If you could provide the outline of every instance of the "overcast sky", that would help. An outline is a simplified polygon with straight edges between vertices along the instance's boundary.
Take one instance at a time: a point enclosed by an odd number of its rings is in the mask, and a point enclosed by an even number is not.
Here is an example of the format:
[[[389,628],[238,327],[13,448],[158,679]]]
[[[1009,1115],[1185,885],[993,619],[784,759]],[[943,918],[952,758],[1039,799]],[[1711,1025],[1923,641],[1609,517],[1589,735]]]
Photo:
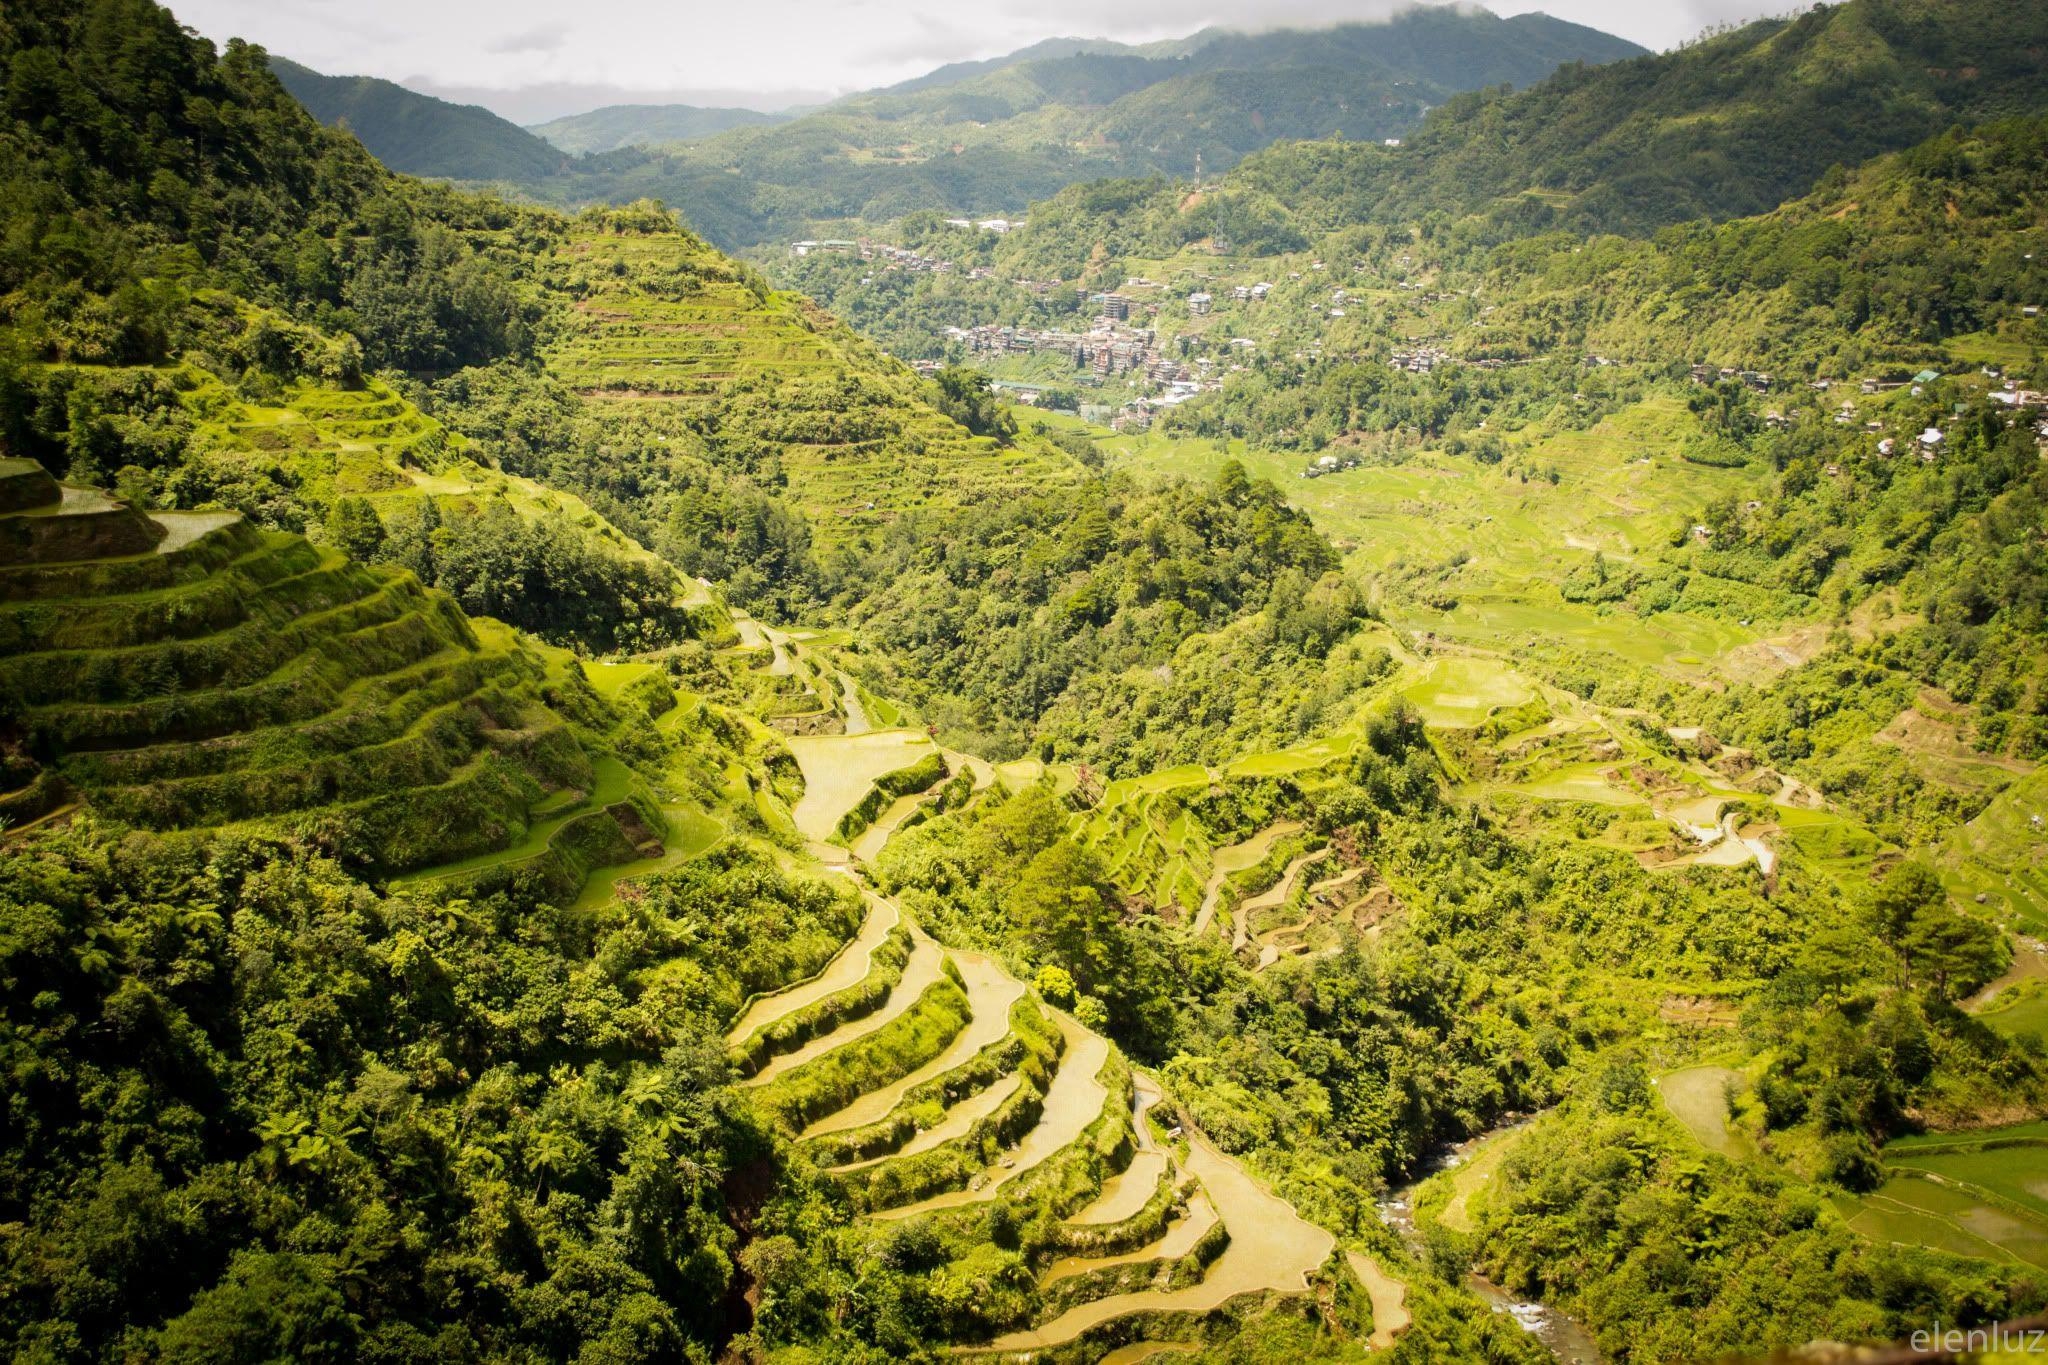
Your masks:
[[[181,20],[217,41],[238,35],[325,73],[377,75],[443,96],[481,103],[523,123],[627,100],[726,103],[771,109],[904,80],[947,62],[996,56],[1050,36],[1078,36],[1140,41],[1185,35],[1213,23],[1241,29],[1317,25],[1383,16],[1394,0],[1128,0],[1112,6],[1092,0],[660,0],[241,0],[168,0]],[[1786,0],[1491,0],[1501,14],[1540,10],[1660,48],[1672,47],[1711,25],[1786,10]]]

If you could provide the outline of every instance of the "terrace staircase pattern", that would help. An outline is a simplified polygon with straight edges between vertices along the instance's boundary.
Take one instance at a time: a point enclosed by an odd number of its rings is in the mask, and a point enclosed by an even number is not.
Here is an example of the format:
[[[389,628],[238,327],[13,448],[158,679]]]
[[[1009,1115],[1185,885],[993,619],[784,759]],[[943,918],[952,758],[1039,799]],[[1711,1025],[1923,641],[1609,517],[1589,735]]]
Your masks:
[[[0,460],[0,693],[15,700],[7,764],[0,768],[0,824],[25,825],[79,806],[148,832],[243,826],[313,829],[330,812],[341,854],[385,874],[469,859],[517,843],[545,803],[562,810],[598,786],[593,765],[565,723],[541,699],[545,665],[507,628],[466,618],[453,601],[398,568],[363,566],[292,534],[264,531],[232,513],[140,513],[93,490],[64,487],[32,460]],[[635,847],[615,819],[592,849],[631,857]]]
[[[742,433],[778,451],[789,495],[824,544],[849,539],[908,513],[1076,481],[1079,470],[1040,447],[974,436],[929,405],[916,375],[798,296],[766,290],[689,234],[575,232],[543,261],[542,284],[563,305],[544,359],[556,378],[602,408],[677,414],[706,431]]]
[[[1318,1275],[1352,1273],[1329,1233],[1307,1222],[1199,1132],[1159,1124],[1152,1115],[1170,1100],[1157,1081],[1133,1069],[1108,1040],[1047,1003],[991,956],[936,944],[904,906],[863,886],[868,917],[846,949],[814,979],[749,1003],[727,1034],[735,1052],[755,1052],[765,1031],[786,1030],[785,1049],[747,1080],[747,1090],[867,1217],[884,1226],[931,1218],[958,1229],[976,1227],[992,1203],[1009,1200],[1022,1223],[1043,1212],[1053,1217],[1052,1241],[1033,1250],[1036,1308],[991,1341],[957,1343],[957,1350],[1017,1360],[1060,1347],[1090,1360],[1153,1335],[1194,1335],[1221,1309],[1310,1295]],[[902,762],[909,735],[871,732],[809,735],[792,746],[806,782],[799,825],[817,847],[878,773]],[[791,1020],[837,1021],[814,1036]],[[830,865],[858,881],[855,863],[843,856]],[[893,935],[912,943],[907,960],[888,946]],[[809,1105],[812,1093],[830,1094],[829,1104]]]

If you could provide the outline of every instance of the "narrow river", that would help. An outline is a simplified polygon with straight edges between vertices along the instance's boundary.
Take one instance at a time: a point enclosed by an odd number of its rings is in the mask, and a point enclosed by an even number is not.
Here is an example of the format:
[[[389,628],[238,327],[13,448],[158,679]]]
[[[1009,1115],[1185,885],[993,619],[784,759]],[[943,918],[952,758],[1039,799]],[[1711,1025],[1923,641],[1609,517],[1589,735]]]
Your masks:
[[[1537,1338],[1564,1365],[1604,1365],[1604,1359],[1585,1326],[1545,1303],[1518,1298],[1476,1272],[1467,1272],[1465,1286],[1498,1314],[1510,1316],[1521,1328]],[[1431,1176],[1466,1164],[1491,1145],[1507,1140],[1534,1120],[1523,1119],[1501,1125],[1479,1136],[1440,1150],[1417,1179],[1393,1191],[1377,1208],[1381,1220],[1397,1232],[1412,1255],[1426,1262],[1426,1251],[1412,1211],[1417,1188]]]

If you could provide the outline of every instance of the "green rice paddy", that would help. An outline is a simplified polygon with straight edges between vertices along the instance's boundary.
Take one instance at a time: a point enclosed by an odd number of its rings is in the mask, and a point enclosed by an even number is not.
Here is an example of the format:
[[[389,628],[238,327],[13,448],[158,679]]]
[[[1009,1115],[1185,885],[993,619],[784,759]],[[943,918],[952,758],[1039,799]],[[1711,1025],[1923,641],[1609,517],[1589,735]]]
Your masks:
[[[2035,1122],[1994,1129],[1903,1138],[1887,1145],[1880,1153],[1890,1177],[1878,1190],[1861,1197],[1836,1196],[1835,1204],[1853,1228],[1869,1237],[2048,1268],[2048,1123]]]
[[[1412,702],[1428,724],[1443,727],[1469,728],[1483,723],[1498,711],[1513,708],[1536,698],[1536,688],[1506,663],[1489,658],[1455,656],[1432,659],[1423,665],[1419,677],[1403,689],[1403,695]]]
[[[1494,468],[1424,449],[1391,466],[1369,465],[1312,480],[1300,478],[1307,455],[1252,450],[1242,443],[1179,438],[1156,432],[1097,436],[1097,445],[1114,464],[1205,479],[1234,458],[1256,476],[1269,477],[1369,574],[1421,563],[1463,563],[1450,581],[1458,604],[1447,612],[1389,603],[1389,619],[1397,625],[1491,648],[1510,648],[1541,638],[1687,676],[1713,672],[1735,651],[1760,639],[1764,627],[1671,610],[1649,617],[1565,600],[1554,585],[1598,551],[1617,564],[1655,555],[1701,507],[1721,496],[1761,496],[1770,481],[1761,469],[1724,469],[1687,462],[1668,453],[1696,430],[1696,421],[1677,398],[1657,397],[1610,416],[1586,431],[1533,429],[1509,434],[1510,459]],[[1530,468],[1557,474],[1557,482],[1526,476]]]

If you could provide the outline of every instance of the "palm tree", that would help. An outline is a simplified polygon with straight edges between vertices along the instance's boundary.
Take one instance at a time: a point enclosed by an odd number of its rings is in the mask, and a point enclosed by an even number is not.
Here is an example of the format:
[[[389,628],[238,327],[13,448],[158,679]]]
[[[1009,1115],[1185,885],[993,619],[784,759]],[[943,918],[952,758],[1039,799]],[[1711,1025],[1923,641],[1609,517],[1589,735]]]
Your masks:
[[[538,1174],[534,1195],[536,1201],[540,1198],[549,1174],[559,1176],[571,1166],[577,1153],[575,1144],[571,1138],[553,1129],[541,1129],[535,1137],[528,1158],[528,1163]]]

